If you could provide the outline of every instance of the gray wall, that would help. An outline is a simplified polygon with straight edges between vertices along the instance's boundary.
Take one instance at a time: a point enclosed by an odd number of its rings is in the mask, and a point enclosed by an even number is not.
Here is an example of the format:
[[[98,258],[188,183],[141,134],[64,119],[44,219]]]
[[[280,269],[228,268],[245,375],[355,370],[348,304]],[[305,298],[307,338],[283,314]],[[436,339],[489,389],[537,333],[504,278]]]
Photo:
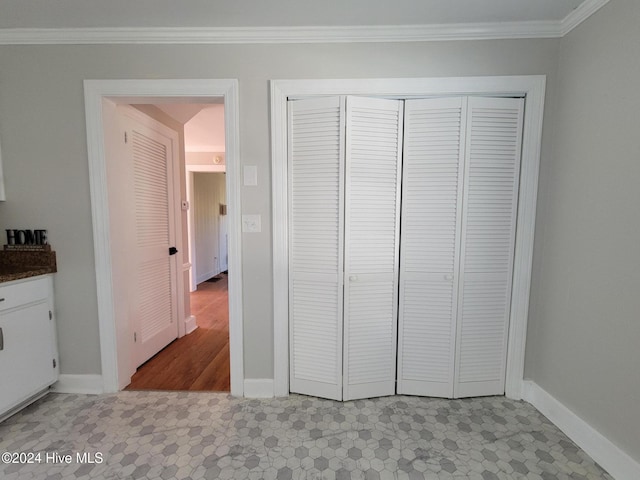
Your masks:
[[[468,42],[329,45],[123,46],[0,46],[0,132],[7,185],[7,202],[0,205],[0,228],[47,228],[51,243],[58,252],[59,270],[55,282],[60,345],[61,372],[68,374],[95,374],[100,372],[97,310],[82,79],[146,78],[238,78],[240,90],[240,136],[241,162],[258,166],[259,185],[242,190],[242,210],[247,213],[260,213],[263,219],[263,233],[244,236],[243,245],[245,352],[245,373],[247,378],[273,378],[272,345],[273,330],[272,307],[271,213],[268,80],[288,78],[335,78],[547,74],[550,82],[548,101],[553,102],[559,41],[555,39]],[[547,141],[544,156],[550,156]]]
[[[527,356],[527,375],[638,461],[640,457],[640,300],[640,93],[640,3],[636,0],[618,0],[608,4],[597,14],[560,41],[559,73],[552,159],[544,161],[541,169],[540,192]]]

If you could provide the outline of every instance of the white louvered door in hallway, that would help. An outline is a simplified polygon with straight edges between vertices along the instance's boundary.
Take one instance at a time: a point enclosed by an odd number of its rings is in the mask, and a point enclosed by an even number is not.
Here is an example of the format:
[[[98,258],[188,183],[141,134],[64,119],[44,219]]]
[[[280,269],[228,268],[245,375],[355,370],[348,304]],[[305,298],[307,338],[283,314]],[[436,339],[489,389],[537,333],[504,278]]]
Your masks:
[[[131,231],[123,233],[129,236],[132,250],[130,270],[131,278],[130,316],[134,331],[133,355],[137,367],[157,353],[177,337],[177,289],[176,285],[177,255],[170,255],[170,248],[176,244],[174,223],[173,152],[174,145],[171,139],[128,116],[124,116],[126,129],[125,150],[131,171],[132,185],[128,185],[135,228]]]
[[[507,342],[515,236],[524,99],[466,97],[400,100],[335,97],[289,102],[289,167],[290,391],[346,400],[402,393],[453,398],[504,393]]]

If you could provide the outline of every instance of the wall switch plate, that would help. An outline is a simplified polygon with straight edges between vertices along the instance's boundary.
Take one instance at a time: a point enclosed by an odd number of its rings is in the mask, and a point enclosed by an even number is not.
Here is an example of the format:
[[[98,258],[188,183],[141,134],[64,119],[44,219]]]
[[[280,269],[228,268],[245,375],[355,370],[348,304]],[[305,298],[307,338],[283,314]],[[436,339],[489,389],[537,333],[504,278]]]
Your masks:
[[[261,214],[242,214],[242,231],[245,233],[256,233],[261,232]]]
[[[258,183],[257,178],[257,166],[253,165],[245,165],[243,170],[244,182],[244,186],[257,186]]]

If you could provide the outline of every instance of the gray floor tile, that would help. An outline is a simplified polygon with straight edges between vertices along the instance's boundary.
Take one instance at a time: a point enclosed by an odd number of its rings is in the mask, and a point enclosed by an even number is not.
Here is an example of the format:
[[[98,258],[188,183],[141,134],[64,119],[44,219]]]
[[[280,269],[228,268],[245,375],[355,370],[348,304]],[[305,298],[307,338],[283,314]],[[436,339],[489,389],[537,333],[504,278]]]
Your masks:
[[[150,480],[165,479],[395,479],[542,479],[547,480],[612,479],[559,430],[529,404],[500,397],[454,400],[399,396],[343,403],[296,395],[284,398],[262,400],[233,398],[225,394],[193,392],[126,392],[110,395],[95,396],[51,394],[0,424],[0,451],[39,454],[39,460],[29,464],[0,464],[0,478],[11,480],[46,479],[77,480],[137,478]]]

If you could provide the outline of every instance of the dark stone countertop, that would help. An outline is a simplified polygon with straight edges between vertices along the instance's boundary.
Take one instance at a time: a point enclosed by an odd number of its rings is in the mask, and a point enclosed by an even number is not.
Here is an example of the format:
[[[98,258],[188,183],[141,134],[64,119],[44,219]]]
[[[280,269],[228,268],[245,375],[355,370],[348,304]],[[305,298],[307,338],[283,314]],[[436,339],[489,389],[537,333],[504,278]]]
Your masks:
[[[10,251],[0,250],[0,283],[12,281],[56,272],[57,268],[55,252],[25,251]]]

